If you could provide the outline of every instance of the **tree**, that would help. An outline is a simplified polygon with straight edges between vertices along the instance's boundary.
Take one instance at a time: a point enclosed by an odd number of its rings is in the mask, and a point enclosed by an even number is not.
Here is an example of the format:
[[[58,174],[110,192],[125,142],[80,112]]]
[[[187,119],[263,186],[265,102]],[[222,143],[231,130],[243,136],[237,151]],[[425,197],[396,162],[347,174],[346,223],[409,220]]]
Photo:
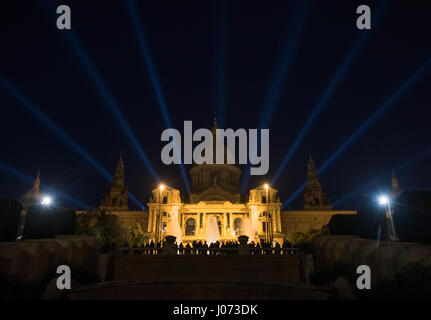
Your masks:
[[[314,229],[310,229],[305,232],[295,232],[291,234],[290,240],[292,244],[294,247],[307,252],[311,252],[313,249],[313,243],[316,238],[320,236],[327,235],[329,234],[329,229],[326,225],[319,230]]]
[[[117,216],[106,210],[93,209],[87,212],[79,214],[77,218],[77,233],[79,234],[94,235],[98,241],[102,243],[102,251],[110,251],[116,247],[124,245],[128,239],[127,230],[123,225]]]
[[[135,226],[128,227],[128,236],[127,243],[128,247],[139,247],[149,240],[148,236],[145,235],[141,228],[140,224],[138,222]]]

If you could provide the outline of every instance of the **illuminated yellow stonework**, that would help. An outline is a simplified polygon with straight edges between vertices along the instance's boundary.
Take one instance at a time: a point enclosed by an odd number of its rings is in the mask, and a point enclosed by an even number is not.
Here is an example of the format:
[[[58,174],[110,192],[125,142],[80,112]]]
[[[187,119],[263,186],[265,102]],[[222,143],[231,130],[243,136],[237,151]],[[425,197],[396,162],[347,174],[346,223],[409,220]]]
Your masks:
[[[178,223],[181,228],[183,242],[206,240],[207,220],[209,216],[216,216],[219,225],[220,237],[220,241],[236,240],[239,235],[246,235],[255,241],[266,237],[263,224],[267,222],[265,214],[268,208],[271,215],[274,234],[274,239],[281,242],[285,236],[282,232],[280,212],[282,203],[278,200],[278,191],[269,187],[270,202],[267,204],[262,201],[267,194],[263,186],[258,188],[251,190],[249,200],[245,203],[232,203],[231,201],[203,200],[196,203],[186,203],[181,201],[179,190],[167,187],[162,193],[158,188],[153,190],[153,194],[148,205],[148,216],[149,215],[147,232],[153,235],[156,229],[157,214],[161,213],[162,218],[161,223],[164,236],[173,234],[173,214],[174,210],[178,210]]]
[[[158,224],[161,231],[161,236],[173,235],[184,242],[203,241],[207,240],[208,220],[211,216],[216,218],[220,241],[236,240],[239,235],[248,235],[251,242],[265,239],[268,224],[273,232],[273,239],[279,243],[288,238],[295,232],[302,232],[312,229],[319,229],[330,222],[331,217],[337,214],[356,214],[356,211],[340,211],[332,210],[332,206],[318,179],[314,162],[310,156],[308,164],[308,181],[304,189],[304,210],[296,211],[281,211],[282,204],[277,190],[266,184],[250,190],[246,196],[240,193],[240,186],[241,169],[235,164],[205,164],[193,166],[189,172],[191,190],[189,194],[181,196],[180,191],[170,186],[159,186],[152,191],[152,195],[147,204],[148,210],[142,211],[129,211],[127,204],[128,200],[127,189],[124,179],[124,165],[121,157],[117,166],[113,182],[102,201],[100,208],[106,209],[119,216],[122,222],[128,226],[140,224],[141,229],[146,231],[149,237],[154,240]],[[212,130],[214,135],[217,128],[216,122]]]

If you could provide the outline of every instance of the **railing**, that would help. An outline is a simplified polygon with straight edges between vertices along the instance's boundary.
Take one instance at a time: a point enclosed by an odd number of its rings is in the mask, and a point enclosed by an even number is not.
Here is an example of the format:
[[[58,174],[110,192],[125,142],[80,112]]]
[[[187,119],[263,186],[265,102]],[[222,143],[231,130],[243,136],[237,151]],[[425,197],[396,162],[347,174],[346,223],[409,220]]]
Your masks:
[[[116,250],[116,255],[141,255],[148,256],[170,254],[170,255],[187,256],[223,256],[244,255],[263,256],[267,255],[276,256],[286,256],[296,254],[299,250],[295,248],[260,248],[244,246],[244,247],[238,246],[240,247],[228,248],[183,248],[173,247],[168,249],[167,247],[157,248],[149,248],[145,247],[135,248],[127,248],[123,247]]]

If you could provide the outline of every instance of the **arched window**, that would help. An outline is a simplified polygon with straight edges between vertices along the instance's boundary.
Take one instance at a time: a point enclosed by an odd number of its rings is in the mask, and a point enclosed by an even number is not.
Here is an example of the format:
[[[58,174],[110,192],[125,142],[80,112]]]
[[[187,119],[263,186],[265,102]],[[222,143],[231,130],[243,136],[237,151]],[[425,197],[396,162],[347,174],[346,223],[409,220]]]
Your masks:
[[[264,196],[262,196],[262,203],[266,203],[266,197]]]
[[[188,236],[194,236],[196,233],[196,223],[195,219],[191,218],[189,218],[186,220],[185,227],[185,235]]]
[[[242,219],[240,218],[236,218],[233,222],[233,229],[235,237],[237,237],[244,233],[244,224]]]
[[[164,196],[163,199],[163,204],[167,204],[167,196]]]

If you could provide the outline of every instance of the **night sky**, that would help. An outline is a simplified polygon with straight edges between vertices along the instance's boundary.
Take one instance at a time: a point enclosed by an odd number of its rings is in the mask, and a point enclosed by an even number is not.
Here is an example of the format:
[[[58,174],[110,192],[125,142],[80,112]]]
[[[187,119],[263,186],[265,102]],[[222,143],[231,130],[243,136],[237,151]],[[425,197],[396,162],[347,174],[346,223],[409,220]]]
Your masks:
[[[281,200],[294,208],[302,207],[302,192],[295,198],[290,197],[305,181],[308,156],[311,152],[318,168],[327,162],[327,166],[320,173],[321,181],[337,209],[355,209],[371,200],[374,193],[390,188],[391,169],[395,171],[404,190],[427,189],[431,187],[430,145],[431,67],[428,62],[431,57],[431,1],[348,1],[344,0],[284,1],[134,1],[27,1],[3,0],[0,5],[1,42],[0,65],[1,146],[0,151],[0,195],[18,198],[30,188],[39,168],[41,172],[42,191],[59,191],[90,206],[98,206],[109,184],[102,170],[112,175],[121,152],[125,160],[125,173],[130,192],[143,204],[147,203],[151,191],[158,183],[136,144],[140,146],[162,182],[186,192],[179,165],[162,165],[160,152],[165,143],[160,141],[161,132],[167,127],[166,113],[174,127],[182,132],[184,120],[192,120],[194,129],[211,127],[215,113],[222,128],[270,128],[270,169],[267,176],[255,176],[245,181],[247,189],[269,181],[280,191]],[[357,30],[356,25],[356,7],[366,3],[372,8],[372,30]],[[72,30],[57,30],[55,8],[61,4],[69,5],[72,12]],[[277,179],[273,179],[288,151],[292,153]],[[139,35],[144,35],[147,52],[140,47]],[[130,7],[138,19],[138,30],[130,14]],[[94,159],[93,166],[79,148]],[[312,115],[309,130],[302,130]]]

